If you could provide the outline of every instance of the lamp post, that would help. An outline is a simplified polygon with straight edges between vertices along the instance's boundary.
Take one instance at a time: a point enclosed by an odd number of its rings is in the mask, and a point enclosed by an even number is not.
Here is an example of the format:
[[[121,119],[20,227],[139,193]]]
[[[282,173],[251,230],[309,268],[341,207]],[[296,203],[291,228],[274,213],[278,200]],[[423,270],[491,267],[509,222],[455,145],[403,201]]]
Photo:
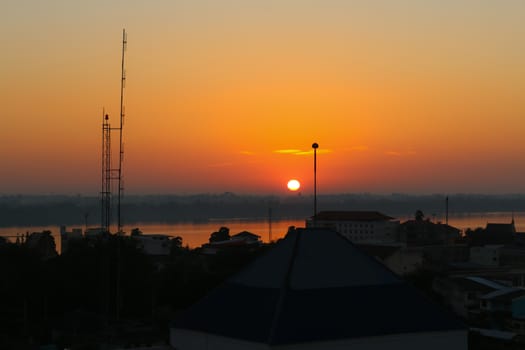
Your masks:
[[[317,169],[316,162],[316,158],[317,148],[320,146],[316,143],[314,143],[313,142],[312,147],[314,151],[314,213],[313,218],[314,228],[316,225],[317,205],[317,194],[316,167]]]

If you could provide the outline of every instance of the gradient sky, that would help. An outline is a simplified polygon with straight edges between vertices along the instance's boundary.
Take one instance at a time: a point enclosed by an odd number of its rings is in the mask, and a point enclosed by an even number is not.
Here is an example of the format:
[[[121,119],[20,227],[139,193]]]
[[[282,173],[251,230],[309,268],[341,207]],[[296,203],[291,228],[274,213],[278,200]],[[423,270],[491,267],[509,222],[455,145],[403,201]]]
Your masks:
[[[318,142],[318,193],[362,192],[383,193],[525,193],[525,0],[455,0],[424,1],[414,0],[189,0],[143,1],[1,0],[0,5],[0,141],[0,194],[34,193],[97,194],[100,189],[101,117],[103,108],[109,113],[114,126],[118,126],[121,40],[123,27],[128,33],[127,59],[124,181],[125,193],[206,193],[287,194],[286,183],[292,177],[302,182],[302,194],[312,194],[312,142]],[[115,133],[112,144],[119,144]]]

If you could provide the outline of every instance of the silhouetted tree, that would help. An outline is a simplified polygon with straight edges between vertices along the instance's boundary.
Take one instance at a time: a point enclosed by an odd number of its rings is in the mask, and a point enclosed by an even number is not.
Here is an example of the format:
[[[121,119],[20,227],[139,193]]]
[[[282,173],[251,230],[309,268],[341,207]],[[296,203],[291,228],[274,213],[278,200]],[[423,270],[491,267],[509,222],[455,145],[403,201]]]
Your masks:
[[[45,260],[56,257],[58,255],[56,249],[56,245],[53,237],[51,231],[46,230],[41,232],[33,232],[31,235],[27,234],[24,243],[26,246],[40,257],[40,259]]]
[[[183,252],[185,251],[189,251],[189,247],[183,248],[183,241],[182,237],[178,236],[176,236],[170,240],[170,254],[171,256],[175,256],[179,255]]]
[[[221,227],[218,231],[212,233],[209,239],[209,243],[214,242],[229,240],[230,239],[229,228],[225,227]]]
[[[424,219],[424,213],[420,210],[418,209],[415,213],[415,220],[418,221],[423,221]]]
[[[142,232],[139,228],[135,228],[131,230],[131,236],[138,236],[142,234]]]

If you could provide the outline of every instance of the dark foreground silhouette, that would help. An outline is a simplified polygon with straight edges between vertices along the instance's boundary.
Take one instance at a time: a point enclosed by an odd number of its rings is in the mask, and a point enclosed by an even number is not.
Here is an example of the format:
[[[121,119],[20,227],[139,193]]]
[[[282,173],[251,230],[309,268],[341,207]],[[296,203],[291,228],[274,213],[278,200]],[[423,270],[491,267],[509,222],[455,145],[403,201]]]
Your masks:
[[[144,254],[136,240],[129,236],[102,235],[98,237],[71,242],[67,252],[61,255],[49,253],[50,247],[54,249],[54,242],[50,232],[42,232],[30,245],[28,240],[12,243],[0,238],[0,265],[3,269],[0,278],[0,349],[34,349],[37,345],[56,344],[59,349],[67,347],[73,349],[98,349],[100,344],[115,345],[167,343],[169,322],[177,312],[186,308],[204,295],[211,289],[265,250],[268,246],[246,249],[238,248],[211,255],[202,255],[200,250],[183,247],[181,238],[171,240],[170,255],[155,257]]]

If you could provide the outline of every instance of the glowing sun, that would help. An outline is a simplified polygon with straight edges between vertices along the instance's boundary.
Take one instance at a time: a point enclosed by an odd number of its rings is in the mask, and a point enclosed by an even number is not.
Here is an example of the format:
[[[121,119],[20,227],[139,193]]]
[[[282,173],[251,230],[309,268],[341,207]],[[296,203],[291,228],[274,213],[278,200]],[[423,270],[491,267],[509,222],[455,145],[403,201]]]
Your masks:
[[[291,191],[297,191],[300,187],[301,186],[299,181],[295,179],[290,179],[287,184],[287,188]]]

